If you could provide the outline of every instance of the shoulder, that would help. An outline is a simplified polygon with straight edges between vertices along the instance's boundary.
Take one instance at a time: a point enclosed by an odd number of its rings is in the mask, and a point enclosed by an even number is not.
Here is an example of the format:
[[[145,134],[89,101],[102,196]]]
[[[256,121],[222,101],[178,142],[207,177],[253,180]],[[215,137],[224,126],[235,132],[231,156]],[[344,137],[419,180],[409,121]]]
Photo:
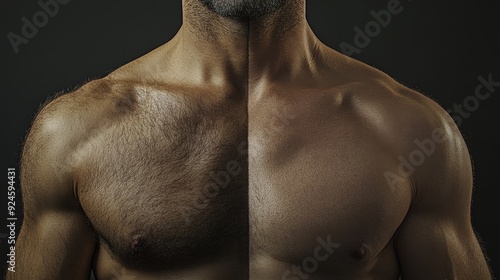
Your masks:
[[[73,170],[72,165],[68,160],[79,142],[83,139],[88,127],[99,117],[97,113],[104,110],[98,108],[104,106],[98,100],[96,92],[100,91],[107,91],[106,87],[101,81],[92,81],[73,92],[61,95],[45,103],[37,114],[24,143],[21,161],[21,184],[23,192],[23,201],[32,209],[76,209],[77,205],[74,195],[73,187],[74,183],[72,174]],[[30,211],[28,217],[35,218],[39,211]]]
[[[77,136],[77,131],[82,129],[87,125],[91,125],[92,121],[98,119],[105,113],[110,110],[113,99],[112,94],[113,89],[109,81],[102,80],[95,80],[87,83],[75,91],[57,96],[44,104],[36,115],[29,133],[29,137],[47,138],[53,136],[60,138]]]
[[[353,60],[350,67],[352,72],[347,80],[347,91],[353,107],[365,121],[373,127],[386,134],[386,139],[392,139],[399,144],[401,153],[410,150],[416,139],[429,138],[433,135],[441,134],[449,140],[455,138],[462,138],[458,127],[444,108],[431,98],[415,90],[408,88],[381,71],[357,61]]]
[[[399,162],[402,160],[411,166],[411,178],[415,188],[415,200],[423,200],[437,204],[444,200],[462,195],[468,198],[472,188],[472,170],[469,152],[463,137],[457,125],[444,108],[430,98],[399,83],[384,73],[380,71],[365,65],[358,66],[362,77],[366,77],[365,81],[353,82],[353,98],[356,110],[370,127],[376,130],[384,143],[391,148],[395,160]]]
[[[80,211],[76,189],[79,163],[84,157],[84,153],[90,150],[86,144],[93,133],[100,133],[115,122],[119,121],[121,117],[129,111],[131,106],[126,100],[128,85],[114,83],[106,79],[89,82],[72,92],[58,96],[43,105],[37,114],[24,143],[21,161],[21,185],[27,221],[34,221],[45,213],[53,211]]]
[[[22,168],[25,174],[38,175],[45,177],[58,177],[70,181],[69,174],[72,166],[66,160],[71,157],[79,145],[87,138],[90,131],[94,131],[98,128],[119,120],[120,116],[126,113],[133,105],[133,101],[128,100],[125,96],[129,95],[126,90],[127,85],[118,85],[105,79],[90,81],[73,92],[58,96],[45,104],[36,115],[25,141],[22,156]],[[117,87],[122,87],[117,94]]]

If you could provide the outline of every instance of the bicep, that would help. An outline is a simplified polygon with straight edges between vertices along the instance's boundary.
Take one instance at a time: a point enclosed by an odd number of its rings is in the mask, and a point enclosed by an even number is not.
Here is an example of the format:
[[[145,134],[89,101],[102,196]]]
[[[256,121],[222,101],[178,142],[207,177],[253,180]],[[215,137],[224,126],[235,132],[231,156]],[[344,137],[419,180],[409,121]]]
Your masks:
[[[409,216],[399,230],[396,241],[397,250],[401,269],[401,273],[404,280],[419,279],[438,279],[442,280],[446,279],[450,280],[455,279],[488,279],[484,256],[477,240],[471,226],[467,225],[461,225],[450,219],[443,217],[438,217],[429,213],[414,213]]]
[[[8,272],[8,279],[32,279],[49,280],[68,279],[85,280],[89,279],[90,272],[95,243],[92,233],[84,217],[79,212],[73,213],[69,212],[65,213],[45,213],[39,216],[35,220],[27,221],[23,225],[19,236],[16,243],[16,263],[15,272]]]

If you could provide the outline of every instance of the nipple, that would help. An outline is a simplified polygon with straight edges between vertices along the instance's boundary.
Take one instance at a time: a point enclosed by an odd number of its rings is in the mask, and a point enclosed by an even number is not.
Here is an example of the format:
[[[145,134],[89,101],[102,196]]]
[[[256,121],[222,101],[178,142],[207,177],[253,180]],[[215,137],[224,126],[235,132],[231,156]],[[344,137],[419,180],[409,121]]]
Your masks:
[[[142,233],[137,233],[132,236],[132,240],[130,244],[130,248],[132,251],[132,253],[139,253],[144,248],[145,244],[145,235]]]
[[[357,248],[354,249],[351,253],[351,257],[354,259],[358,261],[362,260],[367,257],[368,254],[366,246],[363,244]]]

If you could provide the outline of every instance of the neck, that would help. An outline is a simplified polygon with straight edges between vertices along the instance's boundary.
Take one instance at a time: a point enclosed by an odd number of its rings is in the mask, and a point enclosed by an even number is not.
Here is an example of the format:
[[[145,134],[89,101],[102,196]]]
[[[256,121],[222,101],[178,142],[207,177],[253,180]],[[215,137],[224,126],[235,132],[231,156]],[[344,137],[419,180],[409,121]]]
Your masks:
[[[313,58],[318,46],[319,41],[312,32],[306,19],[305,0],[291,0],[277,13],[269,16],[260,20],[250,21],[249,40],[249,71],[251,78],[268,80],[281,79],[285,76],[292,77],[305,74],[304,71],[309,71],[315,68]]]
[[[202,83],[227,84],[228,80],[232,83],[245,84],[249,80],[261,80],[278,79],[284,75],[293,76],[298,75],[300,71],[314,70],[313,59],[318,40],[313,34],[305,18],[305,0],[291,0],[274,13],[258,19],[240,20],[227,18],[216,14],[203,5],[199,0],[183,0],[183,7],[184,18],[182,27],[170,44],[169,57],[173,59],[178,71],[180,67],[184,67],[191,77]]]

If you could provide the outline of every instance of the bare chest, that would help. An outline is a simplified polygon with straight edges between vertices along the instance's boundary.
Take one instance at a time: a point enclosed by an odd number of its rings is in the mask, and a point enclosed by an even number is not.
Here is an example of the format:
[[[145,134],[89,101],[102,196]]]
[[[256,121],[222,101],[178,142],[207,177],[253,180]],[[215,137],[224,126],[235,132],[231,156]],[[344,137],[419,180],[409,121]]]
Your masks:
[[[306,258],[314,255],[315,249],[322,244],[332,244],[331,253],[323,264],[328,269],[352,267],[362,264],[368,265],[388,246],[395,232],[403,220],[409,207],[411,195],[409,182],[405,182],[396,190],[387,183],[384,173],[395,168],[397,155],[393,155],[389,147],[385,147],[375,131],[367,127],[348,110],[328,104],[329,110],[324,110],[320,102],[310,104],[301,103],[299,107],[276,102],[277,109],[263,108],[250,110],[250,121],[254,112],[256,116],[250,123],[249,142],[249,185],[251,249],[256,258],[263,256],[290,263],[299,263]]]
[[[238,113],[209,111],[201,108],[186,111],[168,107],[158,111],[151,107],[111,123],[108,127],[97,132],[86,141],[79,169],[78,194],[83,208],[105,248],[121,263],[127,267],[146,269],[163,269],[197,263],[239,244],[245,244],[248,229],[247,218],[247,164],[240,145],[246,138],[246,127],[239,125]]]

